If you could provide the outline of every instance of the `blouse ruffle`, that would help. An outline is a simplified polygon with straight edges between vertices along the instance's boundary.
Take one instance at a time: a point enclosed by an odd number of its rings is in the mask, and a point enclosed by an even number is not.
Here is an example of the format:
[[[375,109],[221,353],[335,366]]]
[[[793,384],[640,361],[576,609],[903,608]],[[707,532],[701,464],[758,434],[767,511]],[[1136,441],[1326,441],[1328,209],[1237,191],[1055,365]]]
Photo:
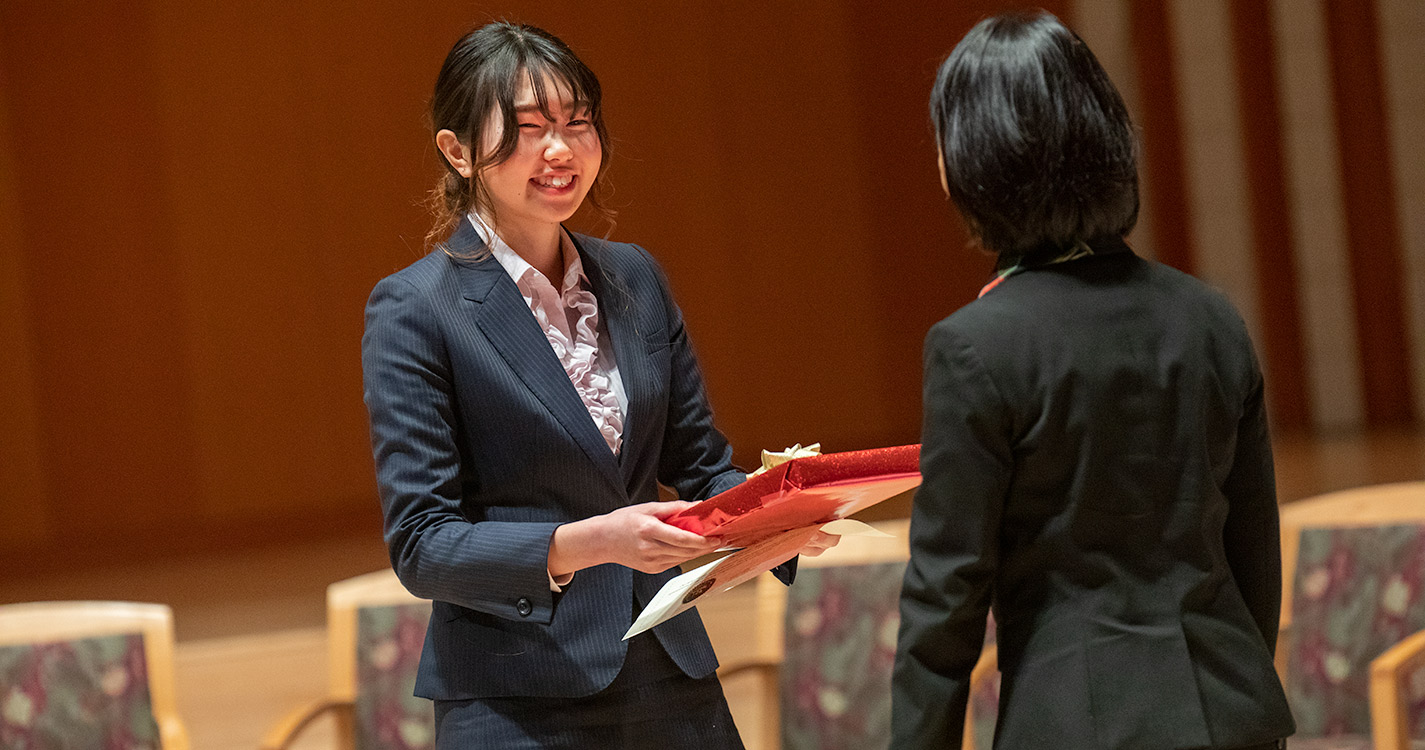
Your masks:
[[[476,214],[472,213],[467,218],[484,240],[495,258],[514,280],[550,345],[584,404],[594,424],[612,451],[617,454],[621,446],[624,416],[613,380],[612,364],[607,370],[602,362],[613,360],[600,357],[598,326],[599,314],[597,299],[590,288],[577,250],[566,235],[561,237],[561,250],[566,262],[560,289],[556,290],[551,281],[514,251]]]
[[[581,264],[577,260],[566,268],[562,295],[554,292],[552,285],[539,283],[530,275],[538,273],[532,268],[525,272],[524,280],[528,281],[533,300],[532,311],[599,431],[613,452],[617,453],[621,447],[623,416],[610,377],[599,365],[599,346],[598,335],[599,313],[597,300],[583,277]],[[551,320],[550,309],[567,310],[566,321]],[[550,295],[555,295],[554,305],[544,303]]]

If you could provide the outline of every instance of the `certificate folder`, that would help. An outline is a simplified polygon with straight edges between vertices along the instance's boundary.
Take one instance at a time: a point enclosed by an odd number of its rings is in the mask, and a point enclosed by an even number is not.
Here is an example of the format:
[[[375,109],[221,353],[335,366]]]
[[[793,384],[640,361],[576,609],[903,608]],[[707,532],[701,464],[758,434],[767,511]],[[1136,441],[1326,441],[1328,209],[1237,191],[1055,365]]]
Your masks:
[[[671,517],[666,522],[701,535],[721,537],[727,547],[746,547],[761,541],[775,533],[840,519],[919,485],[919,444],[887,448],[818,455],[792,459]]]
[[[730,589],[790,559],[820,530],[840,534],[880,533],[845,517],[917,486],[921,479],[918,469],[919,445],[810,456],[790,460],[664,520],[668,523],[705,536],[722,538],[725,547],[742,549],[672,579],[655,595],[624,637],[634,636],[692,607],[704,599]]]

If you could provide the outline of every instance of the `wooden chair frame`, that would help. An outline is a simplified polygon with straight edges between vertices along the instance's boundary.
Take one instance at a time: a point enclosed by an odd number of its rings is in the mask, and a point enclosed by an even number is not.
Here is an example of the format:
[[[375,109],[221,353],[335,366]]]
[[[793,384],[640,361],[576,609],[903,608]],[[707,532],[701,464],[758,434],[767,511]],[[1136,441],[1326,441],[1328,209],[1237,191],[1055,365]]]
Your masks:
[[[1412,742],[1409,719],[1409,691],[1407,683],[1416,671],[1425,667],[1425,629],[1398,643],[1372,661],[1370,680],[1370,702],[1373,743],[1377,750],[1409,750]]]
[[[975,750],[976,746],[974,734],[974,696],[977,688],[995,672],[998,670],[997,642],[984,646],[980,659],[972,670],[969,691],[970,698],[967,705],[962,742],[962,750]]]
[[[175,637],[172,610],[167,605],[114,601],[59,601],[0,605],[0,646],[66,641],[85,638],[138,633],[142,635],[151,705],[159,730],[162,750],[188,750],[190,743],[187,730],[178,716],[174,662]]]
[[[358,632],[358,611],[363,607],[405,605],[424,601],[408,592],[390,568],[358,576],[331,584],[327,590],[327,626],[329,693],[326,697],[314,700],[288,713],[266,733],[260,747],[264,750],[287,750],[313,721],[330,712],[335,722],[339,748],[355,747],[355,707],[358,667],[356,655]]]

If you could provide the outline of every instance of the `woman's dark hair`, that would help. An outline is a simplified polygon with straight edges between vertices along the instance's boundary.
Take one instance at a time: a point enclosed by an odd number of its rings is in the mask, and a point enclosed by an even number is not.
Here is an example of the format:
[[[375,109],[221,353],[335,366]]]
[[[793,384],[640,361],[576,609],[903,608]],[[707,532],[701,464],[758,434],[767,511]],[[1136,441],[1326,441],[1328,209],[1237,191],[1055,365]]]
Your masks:
[[[1031,260],[1043,254],[1050,256],[1079,242],[1126,235],[1136,223],[1139,206],[1134,131],[1120,95],[1086,44],[1051,14],[1042,11],[1001,15],[982,20],[967,33],[940,67],[929,101],[949,194],[979,244],[1005,258]]]
[[[489,219],[493,226],[497,221],[489,194],[478,177],[484,168],[502,163],[514,153],[520,136],[514,103],[523,82],[528,79],[542,114],[552,118],[549,102],[552,94],[566,94],[575,109],[584,109],[599,138],[602,161],[587,198],[594,210],[613,227],[615,212],[603,204],[604,175],[609,162],[609,140],[601,110],[601,88],[596,76],[563,41],[541,28],[501,21],[487,24],[464,35],[453,46],[440,69],[431,103],[432,135],[448,128],[472,151],[472,177],[464,178],[440,155],[448,171],[432,191],[428,203],[436,220],[426,239],[428,245],[443,242],[461,218],[473,210]],[[488,154],[481,148],[493,113],[499,112],[503,126],[499,143]],[[551,83],[560,91],[550,92],[546,83]]]

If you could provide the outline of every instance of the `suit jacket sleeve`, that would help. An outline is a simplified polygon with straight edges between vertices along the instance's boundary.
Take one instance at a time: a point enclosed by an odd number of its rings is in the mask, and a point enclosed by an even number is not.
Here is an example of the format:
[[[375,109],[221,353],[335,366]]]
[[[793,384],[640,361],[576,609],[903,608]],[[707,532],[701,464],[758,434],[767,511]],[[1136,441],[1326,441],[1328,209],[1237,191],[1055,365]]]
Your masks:
[[[930,330],[924,348],[924,416],[921,455],[922,484],[916,494],[910,530],[910,556],[901,597],[901,623],[892,690],[892,748],[957,748],[961,741],[971,672],[981,652],[999,552],[999,531],[1002,509],[1012,470],[1010,414],[975,347],[945,321]]]
[[[429,300],[404,279],[392,276],[377,284],[367,304],[363,354],[364,386],[385,525],[385,536],[394,569],[405,586],[416,595],[515,620],[549,623],[555,601],[547,580],[548,546],[557,523],[479,521],[472,524],[461,512],[462,487],[469,479],[457,445],[455,390],[443,337]]]
[[[1232,467],[1222,488],[1229,507],[1224,530],[1224,550],[1235,581],[1261,633],[1269,651],[1274,652],[1278,633],[1281,602],[1281,569],[1279,515],[1274,479],[1273,460],[1265,410],[1261,374],[1253,367],[1254,383],[1245,402],[1239,425]]]
[[[686,331],[681,311],[672,298],[666,277],[654,259],[644,249],[638,248],[655,271],[665,310],[666,328],[670,351],[670,377],[667,417],[662,448],[659,457],[658,481],[674,489],[681,500],[700,501],[745,482],[746,475],[732,464],[732,450],[726,438],[715,426],[700,367]],[[788,584],[794,579],[797,560],[793,559],[772,571],[779,579]]]

